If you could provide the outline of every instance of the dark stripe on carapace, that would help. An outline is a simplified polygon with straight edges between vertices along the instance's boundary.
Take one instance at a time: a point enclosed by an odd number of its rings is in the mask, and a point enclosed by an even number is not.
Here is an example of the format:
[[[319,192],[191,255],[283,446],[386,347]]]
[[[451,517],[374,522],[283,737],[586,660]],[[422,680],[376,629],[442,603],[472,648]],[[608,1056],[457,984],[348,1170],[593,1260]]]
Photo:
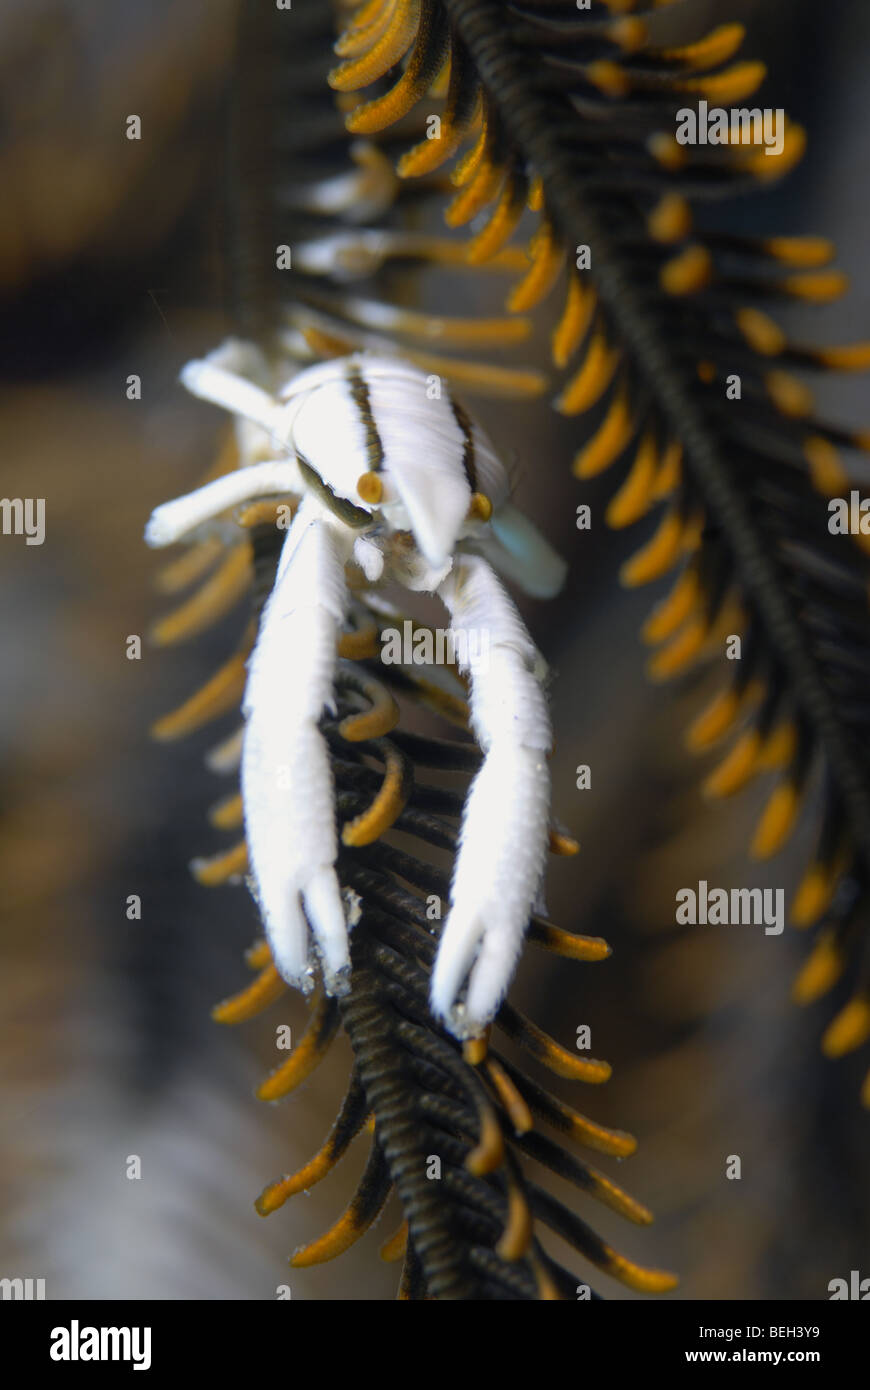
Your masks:
[[[370,512],[356,506],[347,499],[339,496],[332,489],[321,477],[307,460],[297,450],[296,458],[301,472],[308,486],[316,493],[332,512],[353,529],[361,529],[371,524],[372,518]]]
[[[477,480],[475,450],[472,422],[462,406],[450,396],[449,400],[454,417],[463,434],[464,442],[464,448],[462,461],[464,470],[472,492],[477,492]]]
[[[369,471],[377,472],[382,469],[384,461],[384,450],[373,415],[368,387],[359,369],[351,368],[347,374],[352,398],[360,413],[366,434],[366,452]]]

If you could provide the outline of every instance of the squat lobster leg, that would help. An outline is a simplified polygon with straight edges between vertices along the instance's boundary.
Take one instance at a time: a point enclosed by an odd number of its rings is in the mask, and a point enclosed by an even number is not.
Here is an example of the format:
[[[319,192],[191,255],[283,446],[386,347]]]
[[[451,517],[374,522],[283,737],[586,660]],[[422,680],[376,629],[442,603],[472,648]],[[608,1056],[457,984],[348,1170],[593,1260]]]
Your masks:
[[[275,496],[301,492],[300,474],[295,459],[284,458],[252,465],[213,480],[190,493],[157,507],[153,512],[145,531],[146,542],[153,547],[165,547],[187,537],[201,525],[232,507],[257,497]]]
[[[250,344],[231,339],[203,359],[196,359],[186,364],[181,373],[181,381],[192,395],[217,405],[259,425],[263,429],[271,433],[280,417],[282,409],[260,381],[268,375],[266,363],[261,353]]]
[[[325,985],[330,994],[344,993],[349,986],[350,967],[345,913],[334,867],[337,851],[333,787],[327,747],[317,727],[324,709],[332,705],[337,644],[348,601],[344,570],[349,554],[349,540],[310,497],[301,506],[285,541],[274,587],[262,614],[259,636],[250,663],[243,710],[246,720],[242,759],[242,791],[253,884],[278,970],[288,981],[307,992],[313,987],[314,975],[309,956],[307,916],[322,963]]]
[[[474,1036],[491,1021],[511,980],[542,874],[547,847],[550,789],[547,755],[552,741],[547,701],[536,670],[541,661],[516,609],[484,559],[464,554],[458,557],[451,572],[438,591],[449,610],[459,656],[484,644],[483,659],[465,664],[471,675],[471,724],[486,757],[466,800],[451,894],[451,908],[442,932],[432,978],[431,1005],[457,1036]],[[456,1002],[469,970],[466,1002]]]

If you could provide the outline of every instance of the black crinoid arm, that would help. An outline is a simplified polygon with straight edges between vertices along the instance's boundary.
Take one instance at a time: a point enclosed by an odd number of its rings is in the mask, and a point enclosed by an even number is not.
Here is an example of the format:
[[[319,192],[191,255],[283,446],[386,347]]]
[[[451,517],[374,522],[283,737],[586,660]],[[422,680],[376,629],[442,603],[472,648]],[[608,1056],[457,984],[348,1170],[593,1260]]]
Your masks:
[[[455,730],[466,723],[465,701],[423,673],[410,673],[380,660],[382,618],[357,614],[342,640],[334,708],[320,723],[329,746],[342,848],[338,859],[339,882],[355,903],[350,988],[340,999],[316,991],[307,1029],[288,1057],[263,1083],[257,1094],[266,1102],[283,1099],[309,1078],[342,1028],[350,1039],[354,1060],[346,1099],[322,1148],[302,1169],[269,1185],[256,1204],[265,1216],[326,1177],[361,1131],[368,1130],[370,1151],[357,1193],[331,1230],[293,1254],[297,1269],[333,1259],[366,1233],[396,1189],[404,1221],[382,1251],[386,1259],[404,1258],[400,1298],[559,1300],[599,1296],[584,1279],[548,1254],[541,1233],[552,1231],[598,1269],[640,1292],[662,1292],[674,1286],[671,1274],[642,1267],[615,1251],[576,1211],[527,1173],[528,1160],[634,1223],[648,1224],[651,1212],[573,1151],[579,1145],[621,1159],[634,1151],[632,1136],[596,1123],[544,1088],[517,1062],[517,1048],[557,1077],[597,1085],[610,1075],[609,1065],[568,1050],[506,1002],[494,1024],[513,1056],[504,1056],[492,1037],[459,1044],[431,1014],[429,984],[465,795],[482,756],[471,739],[408,732],[408,713],[427,711]],[[248,963],[257,973],[252,985],[214,1009],[217,1021],[237,1025],[267,1011],[289,988],[277,973],[264,940],[248,952]],[[243,515],[252,566],[252,590],[258,609],[271,588],[283,534],[263,512],[270,502]],[[533,920],[528,934],[533,945],[569,960],[596,963],[610,954],[604,940],[566,933],[541,917]],[[197,696],[157,728],[162,737],[174,737],[226,709],[226,704],[197,707]],[[245,867],[243,842],[196,867],[206,884],[225,882]],[[237,798],[230,797],[215,820],[228,828],[241,816]],[[576,848],[566,835],[554,833],[552,850],[568,854]],[[225,744],[211,762],[216,771],[234,761]]]
[[[730,736],[732,745],[705,785],[711,795],[730,795],[761,770],[781,774],[752,842],[757,857],[777,852],[807,799],[821,818],[817,849],[792,902],[793,919],[820,932],[798,989],[808,999],[854,970],[856,993],[825,1034],[826,1050],[841,1053],[870,1038],[866,918],[870,844],[867,538],[831,526],[838,500],[850,498],[852,458],[869,440],[816,419],[804,369],[860,370],[870,365],[868,345],[821,349],[791,343],[775,318],[776,300],[824,303],[844,288],[827,241],[813,237],[752,238],[716,230],[716,202],[786,173],[803,151],[803,133],[784,118],[776,128],[728,118],[717,141],[698,138],[701,109],[743,110],[764,77],[762,65],[736,58],[744,33],[735,23],[679,45],[657,38],[658,15],[625,0],[579,6],[566,0],[372,0],[362,5],[242,6],[227,165],[227,255],[234,327],[274,361],[306,365],[361,352],[399,357],[465,393],[531,400],[547,388],[540,364],[515,361],[539,304],[559,298],[551,361],[564,378],[556,409],[578,422],[574,475],[585,480],[611,467],[619,481],[605,514],[614,529],[652,520],[652,529],[621,575],[632,586],[675,572],[674,588],[646,624],[656,677],[675,675],[738,639],[741,651],[713,704],[691,726],[689,743],[700,751]],[[326,1176],[356,1136],[368,1131],[371,1154],[357,1194],[334,1228],[293,1257],[299,1267],[334,1257],[365,1232],[396,1190],[404,1219],[384,1254],[404,1258],[401,1298],[572,1299],[591,1288],[547,1251],[545,1229],[631,1289],[663,1293],[675,1280],[617,1255],[568,1204],[529,1174],[530,1160],[634,1222],[648,1222],[649,1212],[573,1152],[574,1142],[622,1158],[635,1141],[584,1117],[529,1075],[516,1047],[559,1076],[583,1083],[606,1081],[609,1067],[563,1047],[505,1002],[489,1035],[460,1044],[429,1011],[429,984],[468,785],[480,763],[461,683],[382,662],[381,629],[398,616],[360,588],[340,645],[333,709],[320,720],[334,778],[340,888],[353,908],[350,989],[338,999],[317,993],[306,1035],[259,1093],[278,1100],[309,1077],[342,1027],[355,1057],[347,1095],[324,1146],[303,1169],[267,1187],[257,1205],[265,1215]],[[207,574],[204,592],[163,623],[163,640],[180,640],[235,603],[256,609],[238,650],[204,688],[156,730],[169,739],[235,707],[282,541],[272,501],[255,503],[178,562],[170,588]],[[215,1011],[222,1022],[239,1022],[271,1006],[286,988],[263,940],[249,953],[255,983]],[[577,962],[603,960],[607,946],[532,916],[527,940]],[[468,290],[513,280],[499,315],[445,314]],[[245,874],[245,840],[196,868],[207,883]],[[238,762],[240,733],[213,752],[212,765],[232,773]],[[242,824],[241,799],[233,794],[214,819],[228,828]],[[430,285],[447,275],[460,287],[442,300]],[[550,848],[571,853],[571,839],[554,831]]]
[[[372,1117],[371,1157],[358,1197],[331,1233],[293,1258],[298,1265],[329,1257],[366,1230],[395,1186],[403,1210],[405,1255],[400,1297],[471,1299],[577,1299],[579,1276],[550,1257],[540,1239],[543,1228],[553,1231],[599,1269],[636,1289],[656,1293],[674,1286],[670,1274],[642,1268],[614,1251],[573,1209],[528,1176],[528,1157],[635,1224],[652,1219],[645,1207],[547,1133],[550,1129],[605,1154],[622,1157],[634,1150],[632,1136],[597,1125],[546,1091],[486,1038],[460,1046],[430,1014],[428,982],[440,931],[440,905],[448,901],[450,867],[467,786],[481,759],[472,741],[405,732],[398,707],[424,706],[455,725],[464,723],[463,702],[431,682],[379,661],[380,633],[350,633],[347,647],[373,655],[343,666],[336,685],[336,713],[321,724],[330,745],[343,850],[339,860],[339,879],[359,898],[360,918],[352,932],[352,975],[349,993],[322,1006],[347,1031],[356,1061],[350,1091],[366,1098],[354,1111],[359,1121]],[[570,1052],[506,1003],[496,1018],[496,1030],[558,1077],[594,1084],[607,1080],[608,1065]],[[565,933],[543,919],[532,921],[530,941],[567,959],[598,962],[609,954],[604,941]],[[253,541],[259,565],[275,552],[275,528],[266,526]]]
[[[400,77],[357,51],[330,75],[338,90],[366,89],[347,119],[351,131],[381,132],[431,100],[430,72],[450,60],[440,137],[404,152],[397,169],[409,180],[449,160],[457,191],[445,212],[451,226],[483,219],[468,247],[471,262],[493,264],[529,207],[540,219],[528,247],[530,267],[507,301],[509,309],[528,313],[559,284],[566,306],[551,343],[554,365],[570,371],[556,406],[564,415],[585,415],[573,472],[586,479],[612,466],[621,478],[605,517],[617,529],[657,513],[657,527],[622,572],[623,583],[641,585],[674,570],[675,587],[646,625],[658,678],[675,675],[739,637],[742,650],[716,701],[692,726],[689,745],[702,750],[733,734],[733,747],[705,785],[710,796],[731,794],[761,770],[781,772],[752,842],[754,857],[773,855],[789,837],[811,786],[820,826],[816,849],[792,901],[792,921],[818,930],[817,945],[795,990],[800,999],[814,998],[850,968],[855,993],[825,1034],[824,1050],[837,1056],[870,1038],[870,961],[866,926],[870,836],[866,679],[870,668],[867,541],[855,486],[870,437],[818,419],[804,372],[867,370],[868,343],[822,348],[791,342],[775,318],[777,303],[824,304],[843,293],[846,278],[830,266],[834,248],[823,237],[745,236],[717,229],[716,204],[788,173],[804,149],[804,135],[781,110],[750,105],[765,75],[763,64],[736,57],[745,34],[738,23],[677,45],[656,38],[662,7],[627,3],[500,3],[496,0],[432,0],[421,5]]]
[[[352,926],[350,987],[337,998],[316,987],[308,1027],[285,1062],[264,1081],[257,1094],[265,1101],[282,1100],[311,1076],[341,1029],[350,1040],[354,1060],[345,1101],[320,1151],[302,1169],[267,1186],[256,1205],[265,1216],[326,1177],[356,1137],[367,1133],[370,1153],[356,1196],[332,1228],[292,1256],[297,1269],[331,1259],[364,1235],[396,1191],[403,1223],[381,1253],[404,1261],[400,1298],[566,1300],[596,1296],[582,1269],[569,1269],[547,1250],[547,1230],[602,1272],[641,1292],[665,1292],[677,1282],[668,1272],[644,1268],[615,1251],[558,1192],[560,1184],[640,1225],[651,1221],[650,1211],[573,1151],[579,1145],[619,1159],[634,1151],[635,1139],[586,1117],[530,1076],[522,1055],[561,1078],[586,1084],[606,1081],[609,1065],[567,1049],[506,1002],[495,1017],[493,1034],[460,1043],[430,1011],[430,983],[468,789],[483,757],[469,733],[467,693],[459,672],[385,664],[381,631],[403,615],[369,591],[355,576],[350,617],[341,634],[332,704],[319,723],[329,751],[340,850],[336,866]],[[522,342],[527,327],[520,318],[450,319],[411,307],[430,270],[467,274],[465,244],[420,230],[420,208],[438,200],[440,183],[402,184],[393,171],[396,139],[352,139],[327,78],[334,61],[329,7],[310,7],[277,17],[271,6],[242,6],[235,74],[230,100],[225,215],[230,310],[235,332],[254,342],[268,361],[299,367],[360,351],[395,357],[473,393],[531,396],[543,390],[544,375],[536,368],[481,361],[480,349]],[[200,589],[157,626],[156,638],[170,644],[188,638],[231,609],[248,610],[238,648],[204,687],[155,727],[158,738],[175,739],[237,708],[285,536],[280,513],[296,509],[298,497],[253,501],[217,520],[163,576],[162,588],[174,592],[200,580]],[[287,990],[264,939],[247,952],[254,983],[214,1009],[217,1021],[237,1024],[271,1009]],[[602,939],[569,934],[537,915],[529,922],[528,941],[568,960],[596,963],[610,954]],[[242,837],[226,850],[195,863],[196,876],[207,886],[238,880],[249,870],[249,847]],[[241,758],[242,728],[209,754],[210,769],[234,778]],[[245,818],[241,795],[233,789],[210,816],[217,828],[239,830]],[[239,439],[230,435],[211,474],[219,477],[239,468]],[[498,276],[521,271],[528,263],[520,247],[495,257]],[[554,829],[549,842],[553,853],[576,853],[571,837]],[[530,1160],[557,1180],[531,1177]]]

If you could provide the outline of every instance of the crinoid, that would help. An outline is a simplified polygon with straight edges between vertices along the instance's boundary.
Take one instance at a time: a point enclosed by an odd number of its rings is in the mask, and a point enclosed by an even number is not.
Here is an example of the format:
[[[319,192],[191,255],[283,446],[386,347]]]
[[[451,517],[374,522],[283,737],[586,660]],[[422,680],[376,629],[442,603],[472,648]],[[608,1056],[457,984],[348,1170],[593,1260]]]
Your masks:
[[[848,455],[870,449],[870,437],[817,419],[812,392],[798,373],[808,370],[862,371],[870,367],[870,343],[821,348],[791,342],[769,311],[779,303],[825,304],[845,292],[846,276],[829,266],[835,249],[822,237],[751,237],[718,231],[708,206],[781,176],[802,156],[806,136],[779,110],[765,112],[745,105],[765,80],[764,64],[736,59],[745,31],[731,23],[682,46],[657,43],[648,5],[612,0],[578,8],[568,3],[427,0],[355,9],[336,48],[343,60],[329,75],[334,89],[360,95],[346,117],[352,133],[380,138],[416,113],[433,111],[434,74],[450,73],[435,132],[400,155],[399,176],[412,181],[450,162],[455,192],[444,214],[451,227],[483,220],[466,248],[470,264],[494,264],[528,208],[540,224],[528,243],[529,268],[506,302],[510,312],[528,313],[561,283],[565,309],[551,341],[554,365],[570,372],[556,403],[562,414],[590,417],[572,470],[582,480],[619,465],[622,479],[606,510],[607,524],[621,529],[657,512],[656,528],[622,571],[623,584],[640,586],[676,570],[674,589],[649,618],[644,638],[657,647],[650,674],[665,680],[726,649],[726,637],[739,637],[741,654],[716,700],[688,731],[689,747],[704,751],[731,734],[732,748],[704,784],[710,797],[730,796],[760,772],[780,772],[751,844],[753,857],[768,858],[787,842],[817,770],[822,784],[818,845],[791,902],[793,925],[816,928],[818,941],[794,990],[804,1003],[830,989],[851,964],[855,993],[824,1034],[823,1048],[835,1057],[870,1039],[870,963],[866,922],[870,829],[865,682],[870,665],[867,532],[845,525],[859,468]]]
[[[454,693],[423,673],[381,662],[383,627],[406,620],[372,595],[373,609],[360,606],[339,639],[340,665],[332,683],[334,707],[320,721],[341,828],[337,878],[353,900],[349,989],[329,995],[318,985],[307,1031],[286,1062],[263,1083],[258,1095],[272,1101],[287,1095],[312,1073],[342,1025],[350,1038],[356,1061],[345,1102],[323,1150],[300,1171],[266,1188],[257,1205],[264,1216],[326,1175],[367,1122],[373,1126],[371,1156],[356,1197],[333,1229],[293,1258],[298,1267],[334,1257],[360,1236],[378,1215],[395,1183],[408,1228],[385,1248],[387,1258],[406,1252],[402,1297],[577,1298],[577,1277],[553,1261],[540,1244],[534,1221],[552,1228],[600,1268],[634,1288],[656,1292],[673,1286],[671,1275],[643,1269],[613,1251],[570,1209],[523,1174],[521,1158],[527,1155],[636,1223],[652,1219],[644,1207],[537,1128],[535,1118],[593,1149],[622,1158],[635,1149],[631,1136],[593,1123],[544,1090],[479,1036],[461,1048],[431,1013],[427,996],[441,910],[450,892],[450,873],[432,855],[454,857],[466,786],[482,761],[475,744],[403,731],[396,696],[465,728],[469,714],[459,685]],[[283,535],[278,523],[283,503],[272,500],[248,505],[226,529],[228,557],[242,547],[260,602],[271,591]],[[500,1006],[495,1025],[557,1076],[593,1083],[607,1080],[609,1066],[566,1050],[508,1004]],[[230,709],[239,700],[251,630],[243,646],[205,687],[155,728],[159,738],[180,737]],[[275,1004],[287,988],[263,940],[247,956],[258,977],[245,991],[214,1010],[218,1021],[237,1024]],[[565,933],[539,916],[531,917],[529,940],[568,959],[596,962],[609,955],[604,941]],[[202,883],[213,885],[238,877],[248,866],[245,840],[193,868]],[[232,775],[241,759],[241,731],[210,754],[211,768]],[[212,823],[228,831],[243,821],[242,795],[234,793],[214,808]],[[549,846],[554,853],[574,853],[576,844],[553,829]],[[170,641],[188,624],[176,615],[160,631]],[[195,548],[173,567],[171,584],[178,581]],[[392,842],[388,832],[402,832],[402,848]]]
[[[244,1020],[279,998],[287,979],[316,991],[309,1032],[260,1094],[284,1096],[314,1069],[339,1027],[347,1030],[356,1062],[339,1119],[317,1157],[258,1201],[264,1214],[321,1179],[366,1125],[371,1128],[371,1156],[356,1198],[330,1233],[295,1255],[296,1265],[327,1259],[358,1238],[397,1189],[406,1224],[384,1251],[405,1257],[402,1298],[576,1298],[579,1278],[558,1264],[539,1240],[548,1226],[599,1268],[639,1290],[665,1291],[671,1276],[641,1269],[614,1252],[568,1207],[529,1178],[528,1158],[636,1222],[646,1210],[538,1128],[539,1122],[613,1156],[633,1148],[627,1135],[597,1126],[549,1094],[492,1046],[489,1023],[563,1078],[599,1082],[608,1066],[566,1050],[502,1000],[527,923],[529,941],[576,960],[602,960],[602,940],[568,934],[547,922],[535,893],[546,835],[556,853],[574,852],[572,838],[547,819],[542,675],[532,643],[505,607],[491,686],[461,657],[451,667],[385,661],[386,628],[425,632],[427,624],[378,587],[386,574],[410,590],[439,590],[456,616],[457,590],[497,551],[509,581],[538,574],[542,595],[555,589],[559,564],[516,515],[492,538],[509,489],[477,475],[487,447],[461,401],[477,394],[532,400],[547,388],[538,364],[516,362],[531,312],[558,288],[563,308],[552,336],[552,363],[567,374],[556,406],[579,425],[574,474],[622,472],[606,520],[621,529],[657,512],[655,527],[621,577],[627,585],[675,571],[674,591],[654,610],[644,635],[658,647],[651,674],[673,676],[739,638],[741,657],[716,702],[695,721],[688,738],[695,749],[737,735],[727,758],[707,780],[711,795],[728,795],[764,769],[781,773],[753,842],[753,854],[772,855],[786,840],[817,764],[823,772],[822,830],[792,917],[822,932],[797,992],[808,998],[832,982],[862,950],[870,829],[866,538],[836,535],[828,527],[828,498],[850,487],[843,454],[868,440],[815,419],[809,388],[794,373],[802,368],[860,369],[870,365],[870,346],[823,349],[792,345],[766,309],[780,298],[825,302],[844,287],[822,239],[722,235],[695,208],[770,180],[794,164],[804,135],[784,120],[775,146],[744,140],[745,122],[726,119],[717,144],[680,142],[693,102],[728,107],[747,101],[765,77],[759,63],[736,61],[741,25],[670,47],[655,39],[655,20],[629,1],[373,0],[275,13],[274,6],[243,6],[232,113],[228,260],[237,340],[187,374],[199,395],[228,406],[236,429],[204,489],[157,511],[151,539],[188,533],[193,545],[164,577],[164,589],[202,581],[199,591],[157,628],[168,643],[191,635],[255,593],[259,612],[241,646],[198,694],[156,727],[171,739],[236,706],[256,642],[242,729],[210,756],[220,770],[285,763],[293,770],[281,795],[295,799],[292,825],[244,779],[213,814],[250,840],[195,867],[214,884],[252,871],[270,945],[252,949],[255,983],[215,1012],[226,1023]],[[277,415],[308,382],[341,382],[331,424],[305,449]],[[382,440],[403,428],[409,470],[435,421],[450,435],[452,468],[408,491]],[[824,1045],[835,1054],[870,1037],[867,971]],[[278,593],[315,529],[298,516],[361,540],[308,556],[303,600]],[[515,277],[505,313],[453,316],[427,308]],[[379,371],[431,392],[435,406],[399,427],[405,403],[375,389]],[[481,852],[487,816],[512,847],[516,872]],[[329,452],[342,410],[356,410],[353,448]],[[304,749],[282,756],[274,731],[304,728]],[[483,818],[468,832],[489,769],[499,762]],[[422,709],[464,732],[459,740],[420,722]],[[236,383],[222,395],[209,371],[231,364]],[[432,210],[454,229],[473,224],[470,239],[433,230]],[[490,602],[476,611],[498,629]]]

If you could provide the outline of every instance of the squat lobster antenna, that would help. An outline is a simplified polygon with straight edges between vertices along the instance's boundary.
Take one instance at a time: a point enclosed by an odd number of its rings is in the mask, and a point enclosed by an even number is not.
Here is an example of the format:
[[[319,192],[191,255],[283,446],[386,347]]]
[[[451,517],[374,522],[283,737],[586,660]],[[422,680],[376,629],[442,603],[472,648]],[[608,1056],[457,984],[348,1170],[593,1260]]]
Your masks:
[[[487,557],[507,577],[519,585],[529,596],[537,598],[552,598],[562,589],[567,573],[567,563],[546,540],[529,519],[510,503],[506,503],[492,515],[491,523],[494,541]]]

